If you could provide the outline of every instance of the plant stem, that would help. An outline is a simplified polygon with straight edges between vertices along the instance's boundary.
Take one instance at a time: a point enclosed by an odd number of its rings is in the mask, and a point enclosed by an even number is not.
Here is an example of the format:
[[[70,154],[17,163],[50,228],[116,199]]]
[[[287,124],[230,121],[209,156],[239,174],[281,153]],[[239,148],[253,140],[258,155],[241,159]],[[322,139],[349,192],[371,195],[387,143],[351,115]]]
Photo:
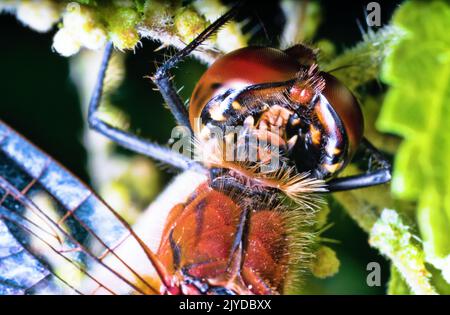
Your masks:
[[[359,86],[378,78],[384,58],[389,54],[394,44],[403,36],[404,32],[398,28],[390,26],[386,26],[376,32],[370,30],[362,36],[364,40],[353,47],[346,50],[339,56],[322,65],[322,68],[326,71],[330,71],[351,90],[355,90]]]
[[[430,281],[431,275],[425,266],[425,257],[421,246],[417,241],[417,237],[410,232],[410,227],[405,224],[399,214],[394,210],[388,209],[384,209],[380,217],[373,226],[370,231],[369,243],[383,254],[389,258],[402,276],[414,294],[426,295],[437,294]]]

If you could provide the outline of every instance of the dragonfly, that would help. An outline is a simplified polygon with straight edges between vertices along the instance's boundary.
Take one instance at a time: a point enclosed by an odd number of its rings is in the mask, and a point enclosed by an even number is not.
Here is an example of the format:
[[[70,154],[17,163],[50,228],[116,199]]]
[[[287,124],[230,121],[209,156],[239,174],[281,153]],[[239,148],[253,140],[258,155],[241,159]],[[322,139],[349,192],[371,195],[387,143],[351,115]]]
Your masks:
[[[72,174],[5,124],[0,122],[0,294],[62,293],[66,294],[276,294],[288,292],[297,285],[299,275],[311,258],[309,250],[313,237],[308,227],[318,203],[320,194],[384,184],[390,180],[390,163],[362,136],[363,122],[358,102],[348,89],[330,74],[319,71],[313,50],[300,44],[285,50],[265,47],[247,47],[230,53],[218,59],[200,79],[192,95],[188,112],[171,79],[170,71],[238,12],[242,5],[236,5],[208,27],[183,49],[177,52],[160,67],[152,77],[175,119],[190,135],[191,142],[207,156],[199,161],[104,122],[96,115],[100,106],[105,75],[113,48],[111,43],[107,44],[95,89],[89,105],[88,122],[91,128],[123,147],[170,165],[190,174],[199,174],[194,190],[169,210],[156,209],[156,213],[163,218],[157,242],[149,243],[99,197]],[[358,149],[371,158],[368,171],[362,174],[345,177],[336,176],[352,159]],[[224,157],[222,149],[229,148],[234,140],[226,131],[235,126],[243,127],[233,154],[243,148],[245,159],[230,160]],[[255,148],[253,139],[264,144]],[[271,164],[275,157],[277,162],[275,167]],[[251,150],[253,159],[248,159]]]

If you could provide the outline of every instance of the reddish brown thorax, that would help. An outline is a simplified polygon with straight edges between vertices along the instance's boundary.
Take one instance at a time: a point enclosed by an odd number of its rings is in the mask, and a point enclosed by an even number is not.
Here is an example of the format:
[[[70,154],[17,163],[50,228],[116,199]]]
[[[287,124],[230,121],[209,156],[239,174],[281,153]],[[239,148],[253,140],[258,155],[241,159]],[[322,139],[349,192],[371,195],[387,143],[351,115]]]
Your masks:
[[[296,254],[291,247],[291,240],[287,234],[285,215],[275,209],[264,208],[252,210],[252,203],[250,199],[250,208],[245,209],[242,202],[237,202],[227,195],[211,188],[207,182],[198,187],[185,203],[176,205],[171,211],[167,220],[157,255],[169,274],[174,275],[175,283],[180,287],[183,294],[201,293],[205,294],[223,293],[225,288],[235,294],[271,294],[283,292],[287,279],[288,269],[291,256]],[[204,291],[199,290],[203,285]],[[242,224],[246,224],[244,230]]]

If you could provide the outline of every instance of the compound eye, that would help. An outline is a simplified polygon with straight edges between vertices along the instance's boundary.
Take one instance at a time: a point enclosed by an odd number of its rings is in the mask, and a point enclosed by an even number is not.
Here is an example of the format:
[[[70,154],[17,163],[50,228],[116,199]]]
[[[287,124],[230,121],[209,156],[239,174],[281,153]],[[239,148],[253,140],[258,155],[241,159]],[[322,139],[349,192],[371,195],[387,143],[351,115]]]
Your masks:
[[[364,124],[361,109],[358,102],[355,97],[348,88],[339,81],[333,76],[327,73],[322,73],[326,81],[326,86],[323,93],[334,109],[340,118],[348,136],[349,140],[349,146],[350,150],[349,154],[350,158],[356,150],[361,140],[363,134]]]

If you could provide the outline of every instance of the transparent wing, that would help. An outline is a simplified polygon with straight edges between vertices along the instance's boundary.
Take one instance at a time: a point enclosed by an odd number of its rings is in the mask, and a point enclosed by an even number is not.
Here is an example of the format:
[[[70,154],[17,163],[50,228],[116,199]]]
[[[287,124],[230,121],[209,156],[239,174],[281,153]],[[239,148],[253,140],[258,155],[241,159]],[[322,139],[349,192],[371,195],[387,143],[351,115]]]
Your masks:
[[[0,294],[60,293],[65,294],[79,293],[83,294],[100,293],[120,294],[132,292],[139,293],[155,293],[154,285],[148,284],[149,275],[154,275],[151,259],[152,254],[126,223],[97,196],[74,176],[7,126],[0,120]],[[130,258],[130,251],[135,256],[145,257],[145,262],[136,267],[136,262],[126,263]],[[129,249],[122,250],[125,246]]]

